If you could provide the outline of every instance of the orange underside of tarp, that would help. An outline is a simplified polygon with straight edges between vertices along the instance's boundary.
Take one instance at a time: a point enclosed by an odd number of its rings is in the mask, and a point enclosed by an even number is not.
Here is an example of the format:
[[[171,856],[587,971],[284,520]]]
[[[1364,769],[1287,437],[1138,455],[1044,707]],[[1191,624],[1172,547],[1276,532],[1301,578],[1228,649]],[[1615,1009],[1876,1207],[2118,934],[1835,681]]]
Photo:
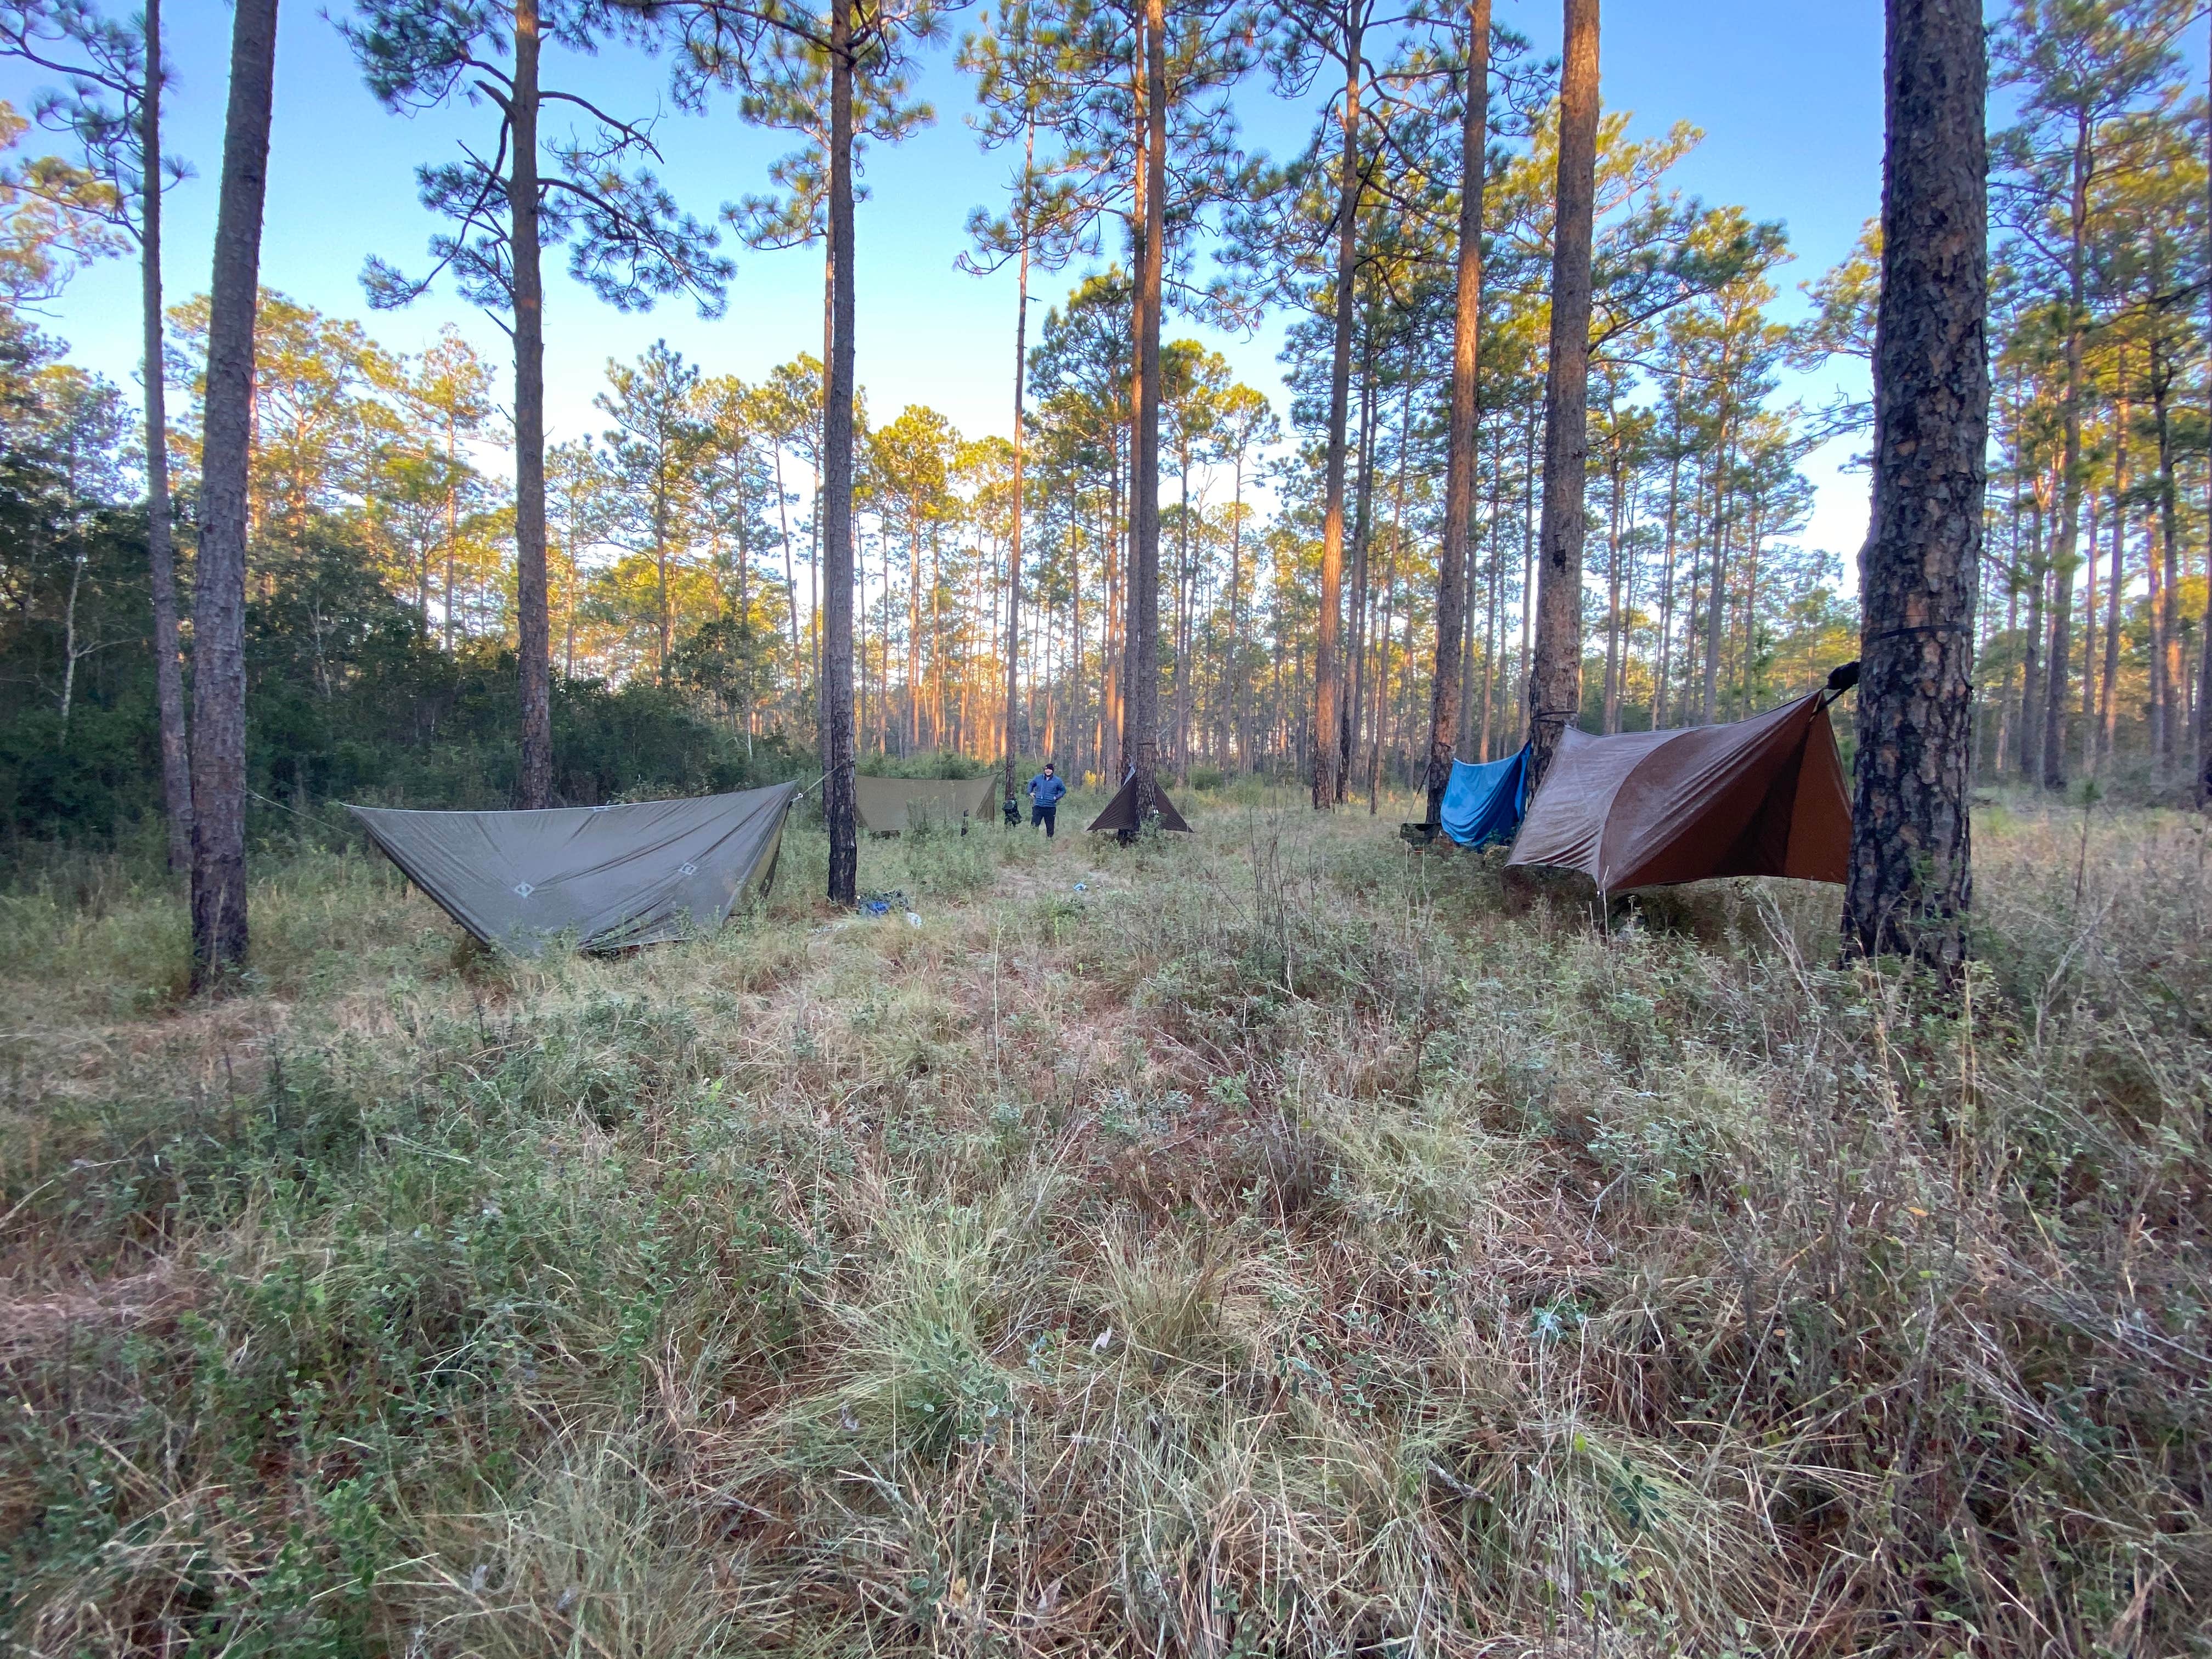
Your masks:
[[[1847,878],[1850,807],[1825,697],[1816,693],[1765,715],[1730,725],[1600,738],[1567,729],[1515,842],[1508,864],[1577,869],[1607,891],[1731,876],[1779,876],[1842,884]]]

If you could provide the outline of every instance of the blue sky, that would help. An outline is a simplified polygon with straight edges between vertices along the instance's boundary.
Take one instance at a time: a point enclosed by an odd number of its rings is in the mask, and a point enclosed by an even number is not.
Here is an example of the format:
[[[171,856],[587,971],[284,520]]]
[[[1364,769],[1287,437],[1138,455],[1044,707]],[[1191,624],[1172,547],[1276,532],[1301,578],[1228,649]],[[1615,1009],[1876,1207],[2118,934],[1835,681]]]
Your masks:
[[[1797,260],[1782,273],[1788,315],[1802,310],[1796,288],[1841,257],[1880,201],[1881,15],[1877,0],[1607,0],[1602,58],[1605,105],[1633,112],[1637,131],[1656,132],[1686,118],[1707,135],[1674,176],[1681,190],[1785,222]],[[448,155],[457,137],[486,131],[489,111],[466,108],[402,119],[385,114],[368,94],[327,11],[284,0],[276,73],[276,117],[263,261],[264,283],[320,310],[358,317],[389,347],[417,350],[447,321],[503,363],[504,335],[446,291],[398,313],[370,313],[357,278],[370,253],[420,270],[429,219],[416,203],[413,166]],[[970,207],[1001,199],[1006,158],[980,154],[965,121],[970,91],[940,50],[923,77],[938,121],[901,149],[872,156],[859,218],[857,354],[872,412],[883,419],[908,402],[930,403],[969,434],[1009,427],[1013,276],[974,278],[954,269]],[[685,303],[623,317],[558,276],[547,301],[549,421],[556,438],[602,426],[591,404],[609,356],[629,357],[660,337],[710,370],[752,377],[801,350],[819,350],[821,276],[817,253],[739,253],[726,316],[703,323]],[[171,0],[165,9],[179,83],[172,94],[167,143],[198,169],[170,198],[166,281],[173,299],[203,289],[208,280],[230,17],[221,0]],[[665,181],[701,216],[763,184],[781,137],[745,128],[726,105],[702,119],[669,106],[659,66],[620,52],[556,69],[620,114],[660,111]],[[127,386],[137,375],[137,277],[125,264],[86,273],[52,311],[51,327],[71,342],[76,360]],[[1820,499],[1808,538],[1850,561],[1865,526],[1865,477],[1838,470],[1850,446],[1837,445],[1808,462]],[[1251,137],[1280,151],[1297,141],[1311,111],[1275,108],[1255,81],[1242,100]],[[1277,331],[1247,340],[1208,336],[1247,380],[1280,399]],[[1499,0],[1497,15],[1549,56],[1559,40],[1558,0]],[[1790,392],[1818,405],[1850,379],[1844,372],[1791,383]],[[23,106],[34,82],[0,75],[0,94]]]

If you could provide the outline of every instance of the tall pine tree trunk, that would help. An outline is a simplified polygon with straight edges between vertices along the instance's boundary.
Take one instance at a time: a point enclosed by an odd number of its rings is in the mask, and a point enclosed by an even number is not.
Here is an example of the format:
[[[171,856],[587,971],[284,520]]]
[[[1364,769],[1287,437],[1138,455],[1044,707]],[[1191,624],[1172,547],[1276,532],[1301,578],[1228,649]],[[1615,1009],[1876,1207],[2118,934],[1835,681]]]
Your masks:
[[[1971,779],[1972,615],[1983,531],[1989,396],[1986,336],[1986,63],[1980,0],[1887,0],[1882,273],[1876,332],[1874,526],[1865,552],[1859,720],[1851,853],[1842,927],[1847,951],[1908,953],[1949,975],[1964,961],[1971,891],[1969,793]]]
[[[2156,647],[2159,659],[2154,671],[2164,695],[2160,701],[2155,763],[2157,776],[2169,779],[2177,769],[2181,753],[2186,700],[2186,669],[2182,659],[2179,603],[2179,539],[2169,399],[2171,369],[2153,377],[2159,459],[2160,546],[2151,556],[2161,561]]]
[[[246,781],[243,631],[258,278],[270,137],[277,0],[239,0],[234,17],[228,99],[213,267],[203,422],[204,442],[195,607],[192,749],[193,852],[191,898],[194,987],[200,989],[225,983],[245,968],[248,945],[244,829]]]
[[[1365,715],[1367,639],[1370,627],[1370,549],[1372,525],[1373,469],[1376,422],[1375,330],[1369,327],[1360,371],[1360,409],[1352,454],[1354,474],[1352,522],[1349,544],[1352,556],[1349,641],[1340,659],[1348,665],[1348,694],[1343,699],[1337,781],[1337,804],[1347,800],[1357,733]]]
[[[1346,713],[1340,640],[1346,526],[1346,455],[1358,193],[1358,149],[1363,63],[1359,0],[1348,0],[1342,46],[1346,70],[1337,213],[1337,238],[1333,343],[1325,461],[1325,507],[1319,614],[1316,643],[1312,802],[1317,811],[1332,810],[1340,794],[1341,732]]]
[[[538,0],[515,0],[515,76],[513,112],[514,154],[509,172],[509,206],[512,231],[515,368],[516,534],[520,750],[518,805],[524,809],[541,809],[551,804],[550,633],[548,591],[544,468],[543,289],[538,214],[538,132],[540,39]]]
[[[2069,696],[2073,589],[2078,562],[2081,495],[2081,405],[2083,394],[2089,166],[2092,135],[2086,116],[2077,125],[2069,214],[2069,313],[2065,339],[2058,520],[2052,556],[2053,592],[2045,670],[2041,782],[2049,789],[2063,789],[2067,781],[2065,740]]]
[[[1125,763],[1135,775],[1134,818],[1139,825],[1157,811],[1158,740],[1158,660],[1159,444],[1161,400],[1160,336],[1164,265],[1166,121],[1164,0],[1146,0],[1144,44],[1145,122],[1143,234],[1134,321],[1137,367],[1132,463],[1132,527],[1126,647],[1128,684],[1124,690],[1123,744]]]
[[[2196,710],[2196,799],[2199,808],[2212,806],[2212,547],[2208,547],[2206,603],[2200,625],[2200,660]],[[2208,213],[2206,220],[2206,252],[2208,262],[2212,262],[2212,166],[2208,166]],[[2212,160],[2212,119],[2207,119],[2208,160]],[[2207,286],[2208,312],[2212,312],[2212,286]]]
[[[823,808],[830,843],[827,894],[833,903],[853,905],[857,900],[857,843],[853,691],[853,617],[854,559],[852,535],[854,367],[854,204],[852,182],[853,74],[851,33],[853,0],[831,0],[831,120],[827,253],[831,267],[831,349],[825,368],[823,531],[823,662],[821,684],[827,733]]]
[[[2103,754],[2109,760],[2116,750],[2118,665],[2127,523],[2126,498],[2127,483],[2125,451],[2128,420],[2125,398],[2122,398],[2115,468],[2114,508],[2111,559],[2107,586],[2100,699],[2101,723],[2099,738]],[[2160,434],[2161,467],[2165,466],[2169,447],[2163,430]]]
[[[1232,732],[1237,770],[1248,772],[1254,769],[1249,729],[1246,716],[1243,675],[1243,635],[1242,610],[1243,541],[1243,513],[1242,497],[1245,455],[1243,444],[1240,441],[1235,455],[1228,602],[1229,613],[1227,692],[1229,723]]]
[[[1623,477],[1625,463],[1616,409],[1609,408],[1607,531],[1607,612],[1601,729],[1608,736],[1619,731],[1622,663],[1622,566],[1621,556]]]
[[[1013,423],[1012,515],[1007,572],[1005,727],[1003,739],[1002,785],[1005,798],[1015,798],[1019,706],[1018,678],[1021,588],[1024,549],[1025,422],[1024,416],[1026,313],[1030,252],[1027,228],[1027,203],[1024,201],[1024,237],[1019,256]],[[1033,164],[1034,121],[1027,135],[1024,188],[1027,191],[1029,167]]]
[[[2075,562],[2071,556],[2054,557],[2051,594],[2045,645],[2040,781],[2046,789],[2063,790],[2068,781],[2066,746],[2071,667],[2072,616]],[[2063,544],[2073,540],[2063,519],[2058,530]]]
[[[1462,188],[1455,256],[1455,307],[1446,465],[1446,501],[1437,603],[1437,638],[1425,773],[1426,822],[1437,823],[1462,720],[1465,627],[1480,421],[1478,374],[1483,282],[1482,234],[1486,190],[1491,0],[1469,0],[1465,92],[1461,134]]]
[[[148,533],[160,741],[168,868],[185,872],[192,865],[191,758],[185,717],[172,506],[167,468],[162,301],[161,125],[162,54],[160,0],[147,0],[143,24],[146,78],[142,111],[142,295],[143,326]]]
[[[1532,789],[1542,781],[1565,725],[1578,715],[1581,698],[1581,605],[1588,443],[1587,413],[1595,152],[1599,111],[1599,0],[1565,0],[1549,348],[1546,388],[1544,482],[1536,633],[1528,696]]]

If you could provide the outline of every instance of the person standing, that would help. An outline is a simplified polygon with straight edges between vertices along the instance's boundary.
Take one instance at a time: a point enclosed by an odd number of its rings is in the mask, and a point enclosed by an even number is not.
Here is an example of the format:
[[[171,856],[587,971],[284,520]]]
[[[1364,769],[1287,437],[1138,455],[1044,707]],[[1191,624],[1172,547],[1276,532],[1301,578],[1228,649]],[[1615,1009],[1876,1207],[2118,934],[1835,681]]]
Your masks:
[[[1029,781],[1026,788],[1032,802],[1031,827],[1042,824],[1049,840],[1055,836],[1057,805],[1067,792],[1066,785],[1057,777],[1054,765],[1048,762],[1042,772]]]

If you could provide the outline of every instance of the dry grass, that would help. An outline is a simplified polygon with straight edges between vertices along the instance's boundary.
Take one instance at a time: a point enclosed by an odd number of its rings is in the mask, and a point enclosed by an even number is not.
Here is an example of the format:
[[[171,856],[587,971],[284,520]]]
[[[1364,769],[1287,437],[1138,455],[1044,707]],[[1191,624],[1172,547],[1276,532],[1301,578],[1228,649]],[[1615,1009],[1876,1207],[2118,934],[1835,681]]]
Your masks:
[[[850,922],[818,910],[819,847],[794,831],[775,900],[709,943],[532,968],[458,951],[444,918],[360,854],[300,852],[261,877],[252,994],[211,1008],[179,1002],[184,924],[167,889],[112,864],[57,864],[3,899],[0,1362],[10,1404],[0,1431],[0,1642],[23,1654],[433,1655],[2210,1654],[2212,957],[2204,828],[2181,817],[1992,806],[1977,826],[1981,965],[1963,1006],[1892,975],[1834,966],[1832,892],[1742,883],[1657,898],[1603,934],[1569,895],[1506,893],[1492,860],[1411,857],[1372,819],[1201,797],[1200,836],[1126,849],[983,835],[867,843],[862,885],[905,890],[922,921]]]

